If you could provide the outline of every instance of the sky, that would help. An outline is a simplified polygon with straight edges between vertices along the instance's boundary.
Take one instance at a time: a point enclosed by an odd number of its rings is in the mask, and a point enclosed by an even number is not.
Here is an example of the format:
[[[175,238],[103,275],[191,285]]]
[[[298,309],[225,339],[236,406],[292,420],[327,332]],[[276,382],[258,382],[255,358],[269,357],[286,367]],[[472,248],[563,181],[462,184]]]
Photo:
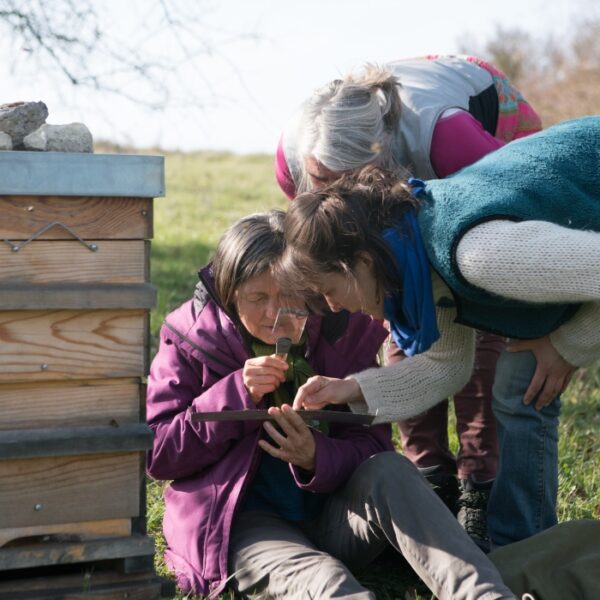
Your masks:
[[[573,34],[574,24],[594,3],[584,0],[504,0],[498,3],[487,0],[265,0],[199,0],[207,9],[196,38],[205,37],[214,48],[168,82],[173,88],[173,103],[164,110],[152,111],[114,96],[82,91],[51,70],[41,68],[15,44],[0,43],[4,59],[0,62],[1,102],[20,100],[44,100],[49,109],[48,123],[85,122],[96,139],[105,139],[138,147],[159,147],[170,150],[224,150],[239,153],[273,153],[283,126],[296,107],[318,87],[367,62],[381,62],[426,54],[453,54],[466,44],[480,50],[499,28],[519,28],[537,39],[553,35],[559,41]],[[115,35],[134,40],[148,28],[144,13],[144,1],[96,0],[96,5]],[[150,51],[167,57],[176,51],[175,44],[160,37]],[[192,106],[182,106],[181,96],[197,99]],[[133,96],[142,92],[133,86],[127,92]]]

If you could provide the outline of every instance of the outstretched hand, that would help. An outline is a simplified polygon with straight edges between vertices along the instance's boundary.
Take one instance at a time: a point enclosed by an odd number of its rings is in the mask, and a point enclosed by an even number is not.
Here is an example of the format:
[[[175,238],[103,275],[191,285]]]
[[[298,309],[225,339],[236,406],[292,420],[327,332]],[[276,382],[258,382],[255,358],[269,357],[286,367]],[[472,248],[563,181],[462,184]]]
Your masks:
[[[300,416],[295,413],[291,406],[284,404],[280,408],[272,407],[268,409],[269,415],[273,416],[281,432],[268,421],[264,423],[264,427],[276,446],[263,439],[259,440],[260,447],[270,455],[297,466],[307,471],[313,471],[315,466],[316,445],[312,431]]]
[[[569,383],[576,367],[567,362],[557,351],[552,344],[548,336],[533,340],[512,340],[506,348],[510,352],[530,351],[534,354],[537,363],[535,372],[528,388],[524,396],[524,404],[529,405],[537,395],[535,408],[539,410],[551,403],[553,399],[564,391]]]
[[[320,409],[329,404],[345,404],[354,400],[359,400],[363,398],[361,390],[357,381],[353,379],[339,379],[322,376],[313,376],[307,380],[307,382],[299,388],[294,399],[293,408],[297,410],[304,408],[310,410]]]

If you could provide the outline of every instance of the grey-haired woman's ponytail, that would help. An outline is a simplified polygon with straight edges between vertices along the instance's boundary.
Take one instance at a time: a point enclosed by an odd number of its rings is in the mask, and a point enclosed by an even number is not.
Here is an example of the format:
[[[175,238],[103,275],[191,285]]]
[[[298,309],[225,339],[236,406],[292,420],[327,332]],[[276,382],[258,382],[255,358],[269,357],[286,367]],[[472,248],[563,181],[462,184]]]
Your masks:
[[[358,77],[349,76],[348,80],[353,81],[356,85],[360,85],[370,89],[372,93],[377,94],[380,101],[381,113],[385,128],[389,132],[395,131],[399,123],[401,104],[398,88],[400,84],[398,79],[387,69],[371,63],[367,63],[364,68],[364,73]]]
[[[371,162],[390,170],[398,168],[392,152],[392,143],[399,123],[401,103],[398,88],[400,83],[390,70],[367,63],[361,73],[348,75],[342,80],[335,80],[315,91],[305,104],[300,129],[298,150],[302,163],[301,168],[303,175],[298,187],[298,192],[311,190],[311,183],[305,171],[304,158],[313,157],[331,171],[341,173],[355,170]]]

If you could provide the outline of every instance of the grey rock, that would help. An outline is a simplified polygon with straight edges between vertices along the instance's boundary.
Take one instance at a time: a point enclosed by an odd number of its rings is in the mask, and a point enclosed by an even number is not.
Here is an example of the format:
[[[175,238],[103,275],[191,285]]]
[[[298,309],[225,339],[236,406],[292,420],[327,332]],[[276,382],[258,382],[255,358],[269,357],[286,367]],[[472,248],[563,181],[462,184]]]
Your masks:
[[[93,139],[90,131],[83,123],[72,123],[71,124],[57,125],[44,124],[35,131],[26,136],[23,141],[24,147],[29,150],[34,150],[60,152],[93,152]]]
[[[48,126],[44,124],[39,128],[25,137],[23,141],[23,145],[26,150],[30,150],[45,151],[47,147],[47,138],[46,134],[45,129]]]
[[[12,150],[12,141],[11,137],[7,134],[3,132],[0,132],[0,151],[5,150]]]
[[[6,133],[11,137],[14,148],[19,148],[22,144],[23,138],[40,127],[45,121],[48,115],[48,110],[46,106],[43,102],[16,102],[0,105],[0,131]]]

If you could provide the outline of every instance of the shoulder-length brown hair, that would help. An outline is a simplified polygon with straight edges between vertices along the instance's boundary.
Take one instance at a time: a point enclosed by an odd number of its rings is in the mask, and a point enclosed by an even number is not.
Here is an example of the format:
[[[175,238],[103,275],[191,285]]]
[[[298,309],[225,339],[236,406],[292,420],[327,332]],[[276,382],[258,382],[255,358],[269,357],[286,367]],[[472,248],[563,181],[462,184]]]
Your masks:
[[[252,214],[242,218],[235,223],[222,235],[215,252],[212,264],[212,268],[216,293],[223,307],[230,312],[235,315],[234,301],[234,293],[240,286],[251,278],[260,275],[273,267],[282,255],[284,247],[283,226],[284,212],[279,210],[273,210],[268,212]]]
[[[412,195],[408,183],[393,173],[369,165],[356,173],[347,175],[327,187],[300,195],[292,202],[284,220],[284,234],[286,246],[282,257],[276,266],[275,272],[280,284],[306,296],[317,291],[317,280],[324,274],[335,272],[353,274],[358,253],[368,253],[373,259],[377,281],[384,290],[397,290],[400,284],[390,266],[395,264],[394,256],[383,238],[383,231],[389,228],[397,228],[402,235],[410,235],[402,228],[402,217],[406,211],[418,209],[418,202]]]

